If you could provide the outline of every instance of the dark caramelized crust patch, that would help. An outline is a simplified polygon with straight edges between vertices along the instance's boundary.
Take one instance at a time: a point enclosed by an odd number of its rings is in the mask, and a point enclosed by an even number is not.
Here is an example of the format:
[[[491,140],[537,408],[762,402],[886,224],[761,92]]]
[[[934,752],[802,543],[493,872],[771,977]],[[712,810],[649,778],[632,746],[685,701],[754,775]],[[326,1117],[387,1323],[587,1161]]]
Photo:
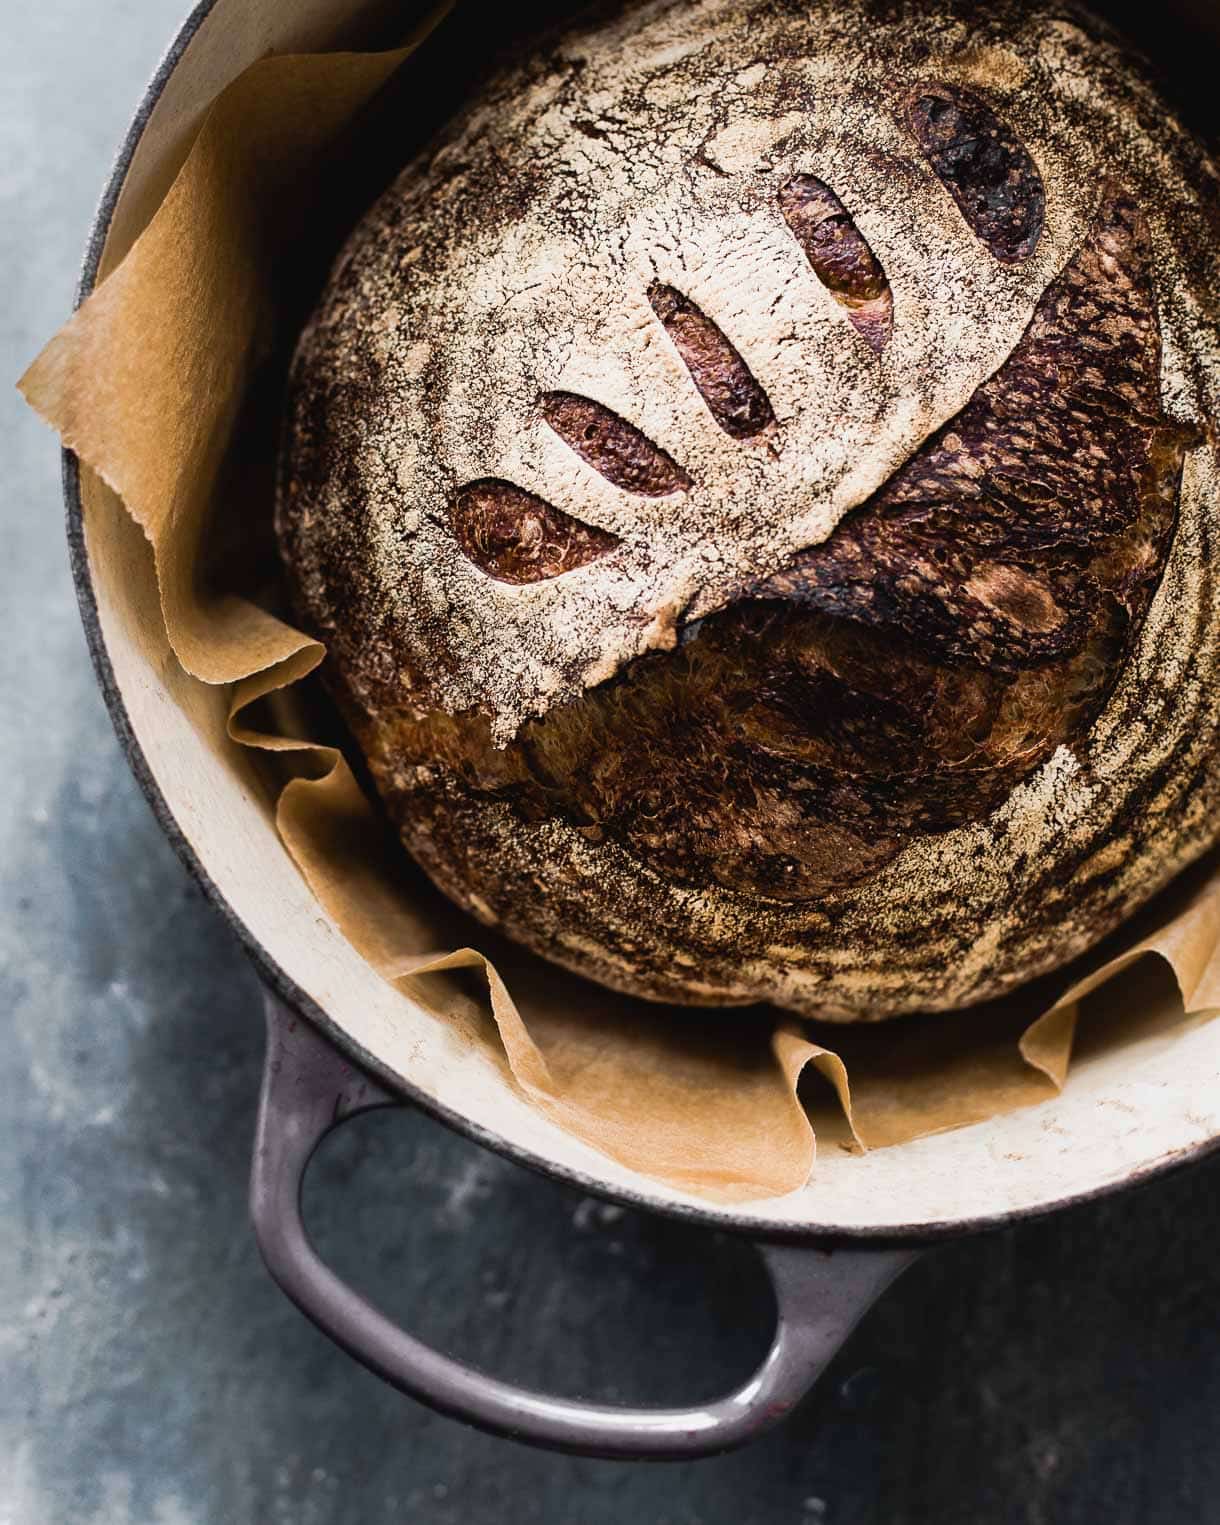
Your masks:
[[[1141,619],[1163,566],[1174,521],[1177,488],[1190,433],[1163,416],[1160,400],[1160,341],[1146,222],[1128,197],[1110,188],[1084,249],[1045,295],[1022,342],[1002,370],[865,506],[848,517],[826,543],[805,553],[757,591],[902,634],[944,660],[969,661],[994,671],[1013,672],[1073,656],[1114,613],[1129,623]]]
[[[713,321],[692,302],[671,286],[655,283],[648,292],[649,301],[686,366],[695,385],[720,428],[736,439],[747,440],[764,434],[775,425],[774,413],[767,395],[732,344]]]
[[[572,393],[550,392],[541,399],[541,414],[553,430],[594,469],[616,486],[630,492],[648,496],[664,496],[690,488],[691,478],[668,454],[627,421],[599,403]]]
[[[893,327],[893,296],[883,268],[837,195],[817,177],[805,174],[792,177],[781,187],[778,198],[781,212],[819,279],[848,313],[851,322],[876,354],[882,353],[891,336]]]
[[[463,553],[490,576],[506,583],[523,584],[551,578],[585,565],[611,552],[620,542],[613,534],[584,524],[540,498],[506,481],[485,479],[467,485],[458,491],[451,506],[451,523]]]
[[[958,87],[939,85],[923,88],[907,107],[907,123],[937,175],[952,196],[971,229],[997,259],[1007,263],[1023,262],[1036,251],[1044,227],[1046,198],[1042,176],[1025,146],[985,103]]]
[[[1060,745],[1078,743],[1112,691],[1161,575],[1172,534],[1187,432],[1163,417],[1159,399],[1160,343],[1144,220],[1126,196],[1109,189],[1087,245],[1045,298],[1012,358],[880,493],[845,519],[831,537],[688,633],[679,650],[639,658],[617,678],[527,724],[507,750],[493,747],[485,717],[409,714],[383,724],[373,743],[395,759],[440,762],[472,789],[509,801],[525,819],[563,818],[596,840],[607,835],[674,880],[790,901],[812,899],[870,875],[915,834],[941,832],[986,816]]]

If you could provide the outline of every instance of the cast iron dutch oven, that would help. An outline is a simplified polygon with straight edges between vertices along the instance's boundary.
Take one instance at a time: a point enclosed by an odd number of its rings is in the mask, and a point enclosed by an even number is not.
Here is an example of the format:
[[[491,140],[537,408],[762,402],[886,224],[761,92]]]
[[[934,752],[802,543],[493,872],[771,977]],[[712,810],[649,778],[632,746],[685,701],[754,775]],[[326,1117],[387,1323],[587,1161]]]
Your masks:
[[[489,1061],[377,977],[327,923],[229,756],[212,752],[191,719],[224,698],[183,676],[165,644],[130,617],[133,580],[151,575],[142,557],[123,553],[138,535],[99,480],[65,455],[68,533],[82,613],[100,683],[133,769],[180,856],[245,944],[265,980],[268,1043],[251,1183],[251,1210],[258,1243],[273,1278],[313,1321],[352,1355],[403,1391],[471,1423],[537,1444],[603,1457],[673,1457],[712,1453],[749,1439],[782,1418],[805,1393],[870,1303],[924,1245],[1041,1214],[1133,1185],[1220,1147],[1220,1022],[1196,1025],[1167,1045],[1115,1052],[1078,1064],[1061,1097],[1004,1118],[868,1155],[821,1158],[813,1187],[781,1199],[721,1209],[634,1173],[569,1137],[528,1106]],[[300,1188],[309,1157],[332,1126],[368,1107],[416,1103],[484,1146],[603,1197],[753,1238],[771,1271],[777,1307],[775,1342],[753,1378],[721,1401],[685,1409],[645,1411],[582,1404],[516,1388],[443,1356],[402,1331],[337,1278],[314,1253],[300,1217]],[[258,56],[381,40],[388,19],[408,26],[415,8],[371,0],[203,0],[173,41],[134,117],[88,241],[79,300],[119,262],[155,211],[210,100]],[[1220,25],[1209,0],[1173,0],[1148,21],[1136,10],[1115,19],[1134,28],[1165,74],[1205,104],[1220,45]]]

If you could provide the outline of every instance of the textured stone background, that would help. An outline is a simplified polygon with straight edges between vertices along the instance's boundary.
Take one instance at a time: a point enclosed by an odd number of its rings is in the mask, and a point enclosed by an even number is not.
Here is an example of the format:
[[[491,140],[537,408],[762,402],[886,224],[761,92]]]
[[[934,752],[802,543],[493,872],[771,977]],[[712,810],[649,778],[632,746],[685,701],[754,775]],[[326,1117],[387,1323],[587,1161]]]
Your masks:
[[[1220,1520],[1220,1161],[1098,1208],[941,1252],[917,1266],[862,1326],[816,1395],[784,1430],[742,1454],[687,1466],[612,1465],[549,1457],[466,1431],[400,1399],[351,1365],[300,1319],[263,1276],[245,1223],[244,1188],[261,1049],[255,977],[165,845],[123,762],[90,674],[63,552],[56,449],[48,432],[0,387],[0,438],[5,474],[0,606],[5,795],[0,834],[0,1521],[13,1525],[475,1525],[539,1521],[551,1525],[981,1525],[1187,1525]],[[314,1174],[308,1209],[325,1253],[432,1340],[504,1374],[571,1393],[659,1402],[709,1395],[742,1375],[766,1339],[768,1301],[747,1248],[600,1206],[530,1176],[404,1112],[365,1119],[334,1141]],[[177,0],[39,0],[6,9],[0,110],[0,378],[12,379],[68,308],[82,239],[114,146],[178,16]]]

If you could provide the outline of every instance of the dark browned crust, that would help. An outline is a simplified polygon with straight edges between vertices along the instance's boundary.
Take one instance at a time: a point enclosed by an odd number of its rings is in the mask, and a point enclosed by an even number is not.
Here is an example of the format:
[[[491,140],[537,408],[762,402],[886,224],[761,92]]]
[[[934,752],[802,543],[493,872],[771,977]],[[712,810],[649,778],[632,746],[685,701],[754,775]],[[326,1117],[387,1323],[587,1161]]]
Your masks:
[[[451,506],[451,521],[456,539],[465,555],[491,576],[506,583],[525,584],[551,578],[585,565],[611,552],[620,541],[608,532],[585,525],[555,506],[507,481],[490,479],[468,484],[458,492]]]
[[[847,311],[850,321],[877,355],[885,349],[893,331],[893,300],[891,288],[880,263],[844,205],[831,188],[811,174],[802,174],[786,180],[778,195],[781,212],[819,279]]]
[[[1161,350],[1146,221],[1127,195],[1110,188],[1087,246],[1043,298],[1029,331],[1009,361],[866,508],[849,516],[827,543],[801,555],[788,569],[758,587],[760,595],[795,599],[821,612],[900,632],[939,657],[1010,674],[1077,654],[1111,621],[1138,622],[1165,563],[1183,457],[1192,434],[1165,418],[1160,399]]]
[[[693,382],[719,426],[734,439],[749,440],[764,435],[774,427],[775,415],[766,393],[722,330],[688,298],[671,286],[656,282],[648,291],[649,302],[685,364]]]
[[[922,87],[907,105],[907,124],[972,230],[998,260],[1012,264],[1028,259],[1038,246],[1045,220],[1046,198],[1042,177],[1027,148],[985,102],[960,88],[939,84]]]
[[[663,497],[690,487],[691,479],[672,457],[620,416],[594,400],[565,392],[549,392],[541,399],[540,410],[547,423],[580,456],[611,483],[627,491],[646,496]]]

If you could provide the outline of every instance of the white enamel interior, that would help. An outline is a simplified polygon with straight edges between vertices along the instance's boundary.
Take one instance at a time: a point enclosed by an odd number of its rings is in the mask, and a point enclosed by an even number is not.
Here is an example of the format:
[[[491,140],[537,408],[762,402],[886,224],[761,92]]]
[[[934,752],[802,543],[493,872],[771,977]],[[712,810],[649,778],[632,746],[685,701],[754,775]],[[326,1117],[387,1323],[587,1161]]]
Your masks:
[[[206,874],[266,955],[352,1039],[413,1089],[507,1145],[599,1186],[662,1207],[708,1205],[629,1171],[556,1129],[513,1092],[488,1060],[378,978],[329,925],[275,836],[253,778],[240,775],[241,759],[203,742],[199,721],[223,700],[182,675],[161,636],[137,629],[131,617],[132,590],[152,576],[145,544],[112,498],[88,472],[82,482],[89,562],[103,639],[126,712],[156,786]],[[1220,1021],[1195,1026],[1077,1065],[1061,1098],[1019,1113],[859,1158],[828,1149],[804,1191],[727,1213],[739,1225],[782,1223],[812,1234],[830,1229],[882,1233],[915,1225],[942,1232],[958,1223],[1039,1209],[1123,1181],[1209,1143],[1220,1131]],[[166,80],[129,166],[112,223],[101,269],[111,269],[147,220],[179,164],[202,110],[223,86],[260,55],[350,41],[353,26],[386,6],[358,0],[217,0]],[[424,4],[398,5],[404,29]]]

